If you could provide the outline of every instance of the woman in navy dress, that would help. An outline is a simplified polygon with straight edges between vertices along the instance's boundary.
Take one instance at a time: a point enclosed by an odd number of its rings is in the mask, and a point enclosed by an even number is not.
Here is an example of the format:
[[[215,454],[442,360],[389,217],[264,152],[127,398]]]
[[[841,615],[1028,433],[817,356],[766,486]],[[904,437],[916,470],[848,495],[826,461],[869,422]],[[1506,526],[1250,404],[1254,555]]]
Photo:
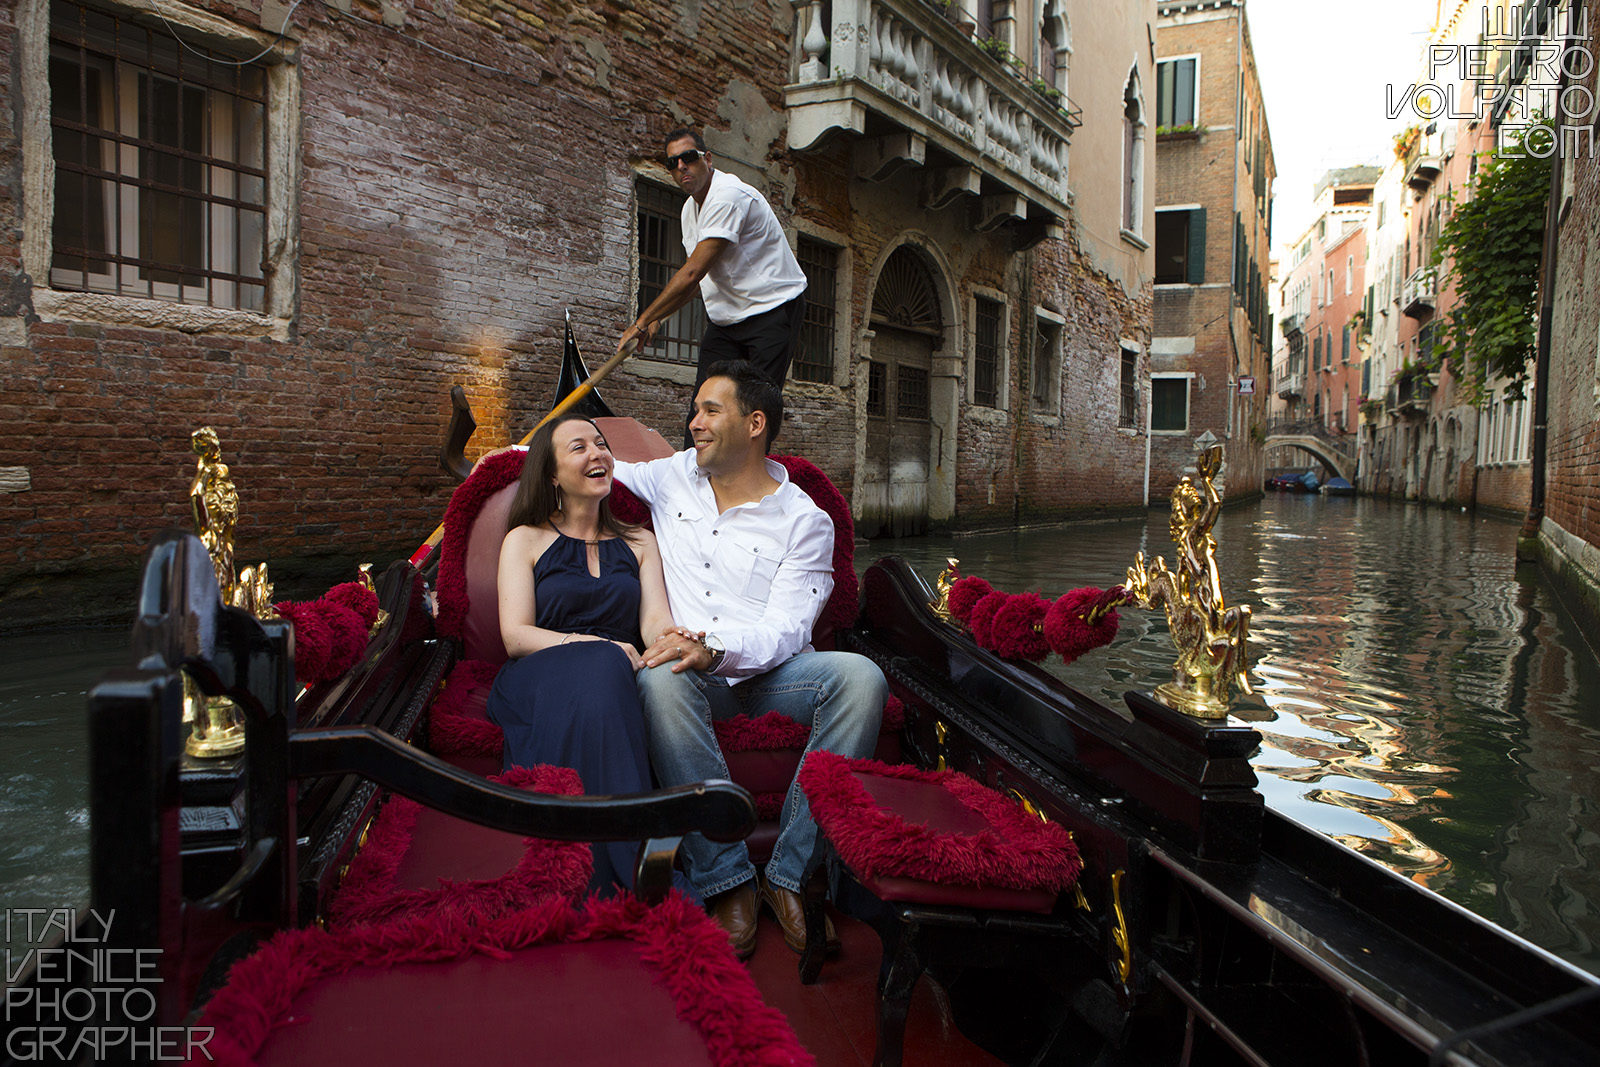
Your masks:
[[[499,558],[498,583],[500,631],[511,660],[498,673],[488,702],[487,715],[505,731],[505,767],[553,764],[576,769],[589,796],[646,792],[653,789],[635,675],[641,664],[642,633],[654,637],[673,627],[657,542],[650,531],[623,524],[612,515],[606,501],[612,487],[613,458],[599,429],[586,418],[571,416],[543,426],[530,443]],[[596,843],[593,888],[604,895],[631,886],[638,843]]]

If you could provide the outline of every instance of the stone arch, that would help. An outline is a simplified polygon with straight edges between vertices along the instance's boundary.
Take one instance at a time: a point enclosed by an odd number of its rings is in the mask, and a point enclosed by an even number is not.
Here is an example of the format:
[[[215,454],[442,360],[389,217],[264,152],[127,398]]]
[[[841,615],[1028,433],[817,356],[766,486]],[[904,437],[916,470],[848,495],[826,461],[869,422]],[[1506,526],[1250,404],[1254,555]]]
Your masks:
[[[1144,159],[1148,128],[1148,110],[1144,98],[1136,60],[1130,68],[1123,92],[1124,149],[1123,154],[1123,209],[1122,216],[1125,229],[1142,237],[1143,206],[1145,198],[1145,173]]]
[[[1045,7],[1039,30],[1039,56],[1038,67],[1045,80],[1065,96],[1068,91],[1069,62],[1072,53],[1070,21],[1067,13],[1065,0],[1050,0]]]
[[[890,364],[910,354],[915,365],[928,367],[928,393],[925,522],[942,523],[954,517],[955,505],[956,450],[958,433],[961,344],[961,315],[950,263],[936,242],[923,231],[906,230],[884,245],[867,272],[862,322],[857,341],[858,356],[855,371],[858,399],[855,482],[852,491],[852,512],[861,520],[879,509],[878,495],[885,491],[871,481],[871,471],[883,464],[882,418],[893,417],[886,405],[882,416],[868,412],[873,373],[886,375]],[[921,268],[933,303],[910,321],[897,320],[892,308],[878,307],[880,290],[906,287],[905,269]],[[901,293],[915,301],[916,293]]]

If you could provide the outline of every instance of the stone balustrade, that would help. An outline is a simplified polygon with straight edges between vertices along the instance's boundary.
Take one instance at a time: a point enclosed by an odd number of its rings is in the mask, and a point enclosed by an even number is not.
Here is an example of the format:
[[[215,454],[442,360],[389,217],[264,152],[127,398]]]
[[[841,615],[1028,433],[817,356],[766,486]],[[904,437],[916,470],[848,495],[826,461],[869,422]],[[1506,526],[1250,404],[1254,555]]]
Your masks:
[[[796,78],[786,89],[790,147],[802,151],[841,133],[858,135],[857,168],[861,176],[878,181],[908,165],[928,169],[924,203],[941,208],[964,194],[979,198],[978,228],[990,228],[1006,222],[1030,222],[1034,231],[1059,225],[1069,207],[1068,143],[1077,118],[1062,106],[1067,98],[1036,88],[1031,74],[984,50],[936,5],[919,0],[795,0]]]

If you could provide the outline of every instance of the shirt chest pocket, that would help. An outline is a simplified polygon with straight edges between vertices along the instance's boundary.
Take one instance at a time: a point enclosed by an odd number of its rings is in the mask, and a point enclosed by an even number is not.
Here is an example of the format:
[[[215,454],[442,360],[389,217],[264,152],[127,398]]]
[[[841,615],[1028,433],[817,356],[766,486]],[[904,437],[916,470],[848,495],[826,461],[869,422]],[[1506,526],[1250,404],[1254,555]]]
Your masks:
[[[781,561],[781,550],[776,543],[758,540],[730,540],[726,547],[729,556],[726,561],[734,592],[748,599],[764,602],[768,598]]]

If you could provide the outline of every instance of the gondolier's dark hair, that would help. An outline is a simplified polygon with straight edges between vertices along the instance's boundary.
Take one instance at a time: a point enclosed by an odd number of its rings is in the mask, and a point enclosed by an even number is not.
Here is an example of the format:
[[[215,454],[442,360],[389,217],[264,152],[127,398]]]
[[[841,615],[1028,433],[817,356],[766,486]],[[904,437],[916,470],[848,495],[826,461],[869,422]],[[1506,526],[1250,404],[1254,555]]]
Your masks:
[[[562,426],[573,421],[583,421],[599,429],[590,419],[580,415],[570,414],[547,423],[536,432],[531,440],[508,515],[507,528],[512,530],[521,525],[536,526],[546,524],[557,510],[558,496],[552,481],[555,471],[554,433]],[[635,537],[638,527],[624,523],[611,512],[608,499],[601,499],[599,506],[599,524],[602,530],[631,541]]]
[[[700,133],[697,129],[686,127],[679,127],[666,134],[663,143],[664,147],[679,139],[686,137],[692,138],[697,150],[704,152],[709,151]]]
[[[759,409],[766,417],[765,451],[770,452],[771,445],[778,435],[784,417],[781,387],[762,374],[748,359],[717,361],[706,370],[705,378],[718,377],[729,377],[735,384],[736,395],[742,414],[746,416]]]

